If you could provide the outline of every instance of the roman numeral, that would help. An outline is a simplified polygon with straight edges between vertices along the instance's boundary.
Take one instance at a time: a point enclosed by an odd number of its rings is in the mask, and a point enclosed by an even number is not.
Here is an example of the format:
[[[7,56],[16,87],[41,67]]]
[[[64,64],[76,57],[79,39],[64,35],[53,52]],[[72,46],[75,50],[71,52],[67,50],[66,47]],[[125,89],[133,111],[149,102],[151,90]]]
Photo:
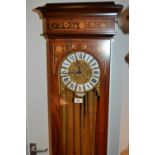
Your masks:
[[[62,78],[63,81],[66,86],[70,81],[71,81],[69,77],[70,76],[66,76]]]
[[[84,89],[87,91],[92,89],[94,87],[89,83],[91,82],[88,82],[84,84]]]
[[[87,54],[86,53],[84,59],[87,63],[91,63],[90,62],[93,58],[91,55]]]
[[[70,68],[68,67],[72,64],[67,60],[64,60],[62,64],[63,67],[66,68]]]
[[[96,77],[99,77],[100,75],[100,69],[95,69],[92,71],[92,75]]]
[[[77,59],[80,60],[84,60],[85,53],[79,52],[77,52],[76,55]]]
[[[75,54],[72,54],[68,56],[68,60],[72,63],[72,62],[76,61],[76,57]]]
[[[90,63],[90,67],[93,69],[94,68],[98,68],[98,66],[99,66],[97,61],[95,60],[94,60]]]
[[[78,84],[76,88],[76,91],[79,92],[84,92],[84,89],[83,84]]]
[[[67,76],[68,74],[68,70],[63,68],[62,67],[60,72],[62,77],[63,76]]]
[[[76,87],[76,83],[72,82],[70,83],[69,83],[67,87],[73,91],[74,91]]]
[[[97,81],[94,77],[93,79],[92,77],[91,82],[96,83]]]
[[[98,78],[93,77],[92,76],[90,80],[91,84],[93,84],[95,86],[99,80]]]

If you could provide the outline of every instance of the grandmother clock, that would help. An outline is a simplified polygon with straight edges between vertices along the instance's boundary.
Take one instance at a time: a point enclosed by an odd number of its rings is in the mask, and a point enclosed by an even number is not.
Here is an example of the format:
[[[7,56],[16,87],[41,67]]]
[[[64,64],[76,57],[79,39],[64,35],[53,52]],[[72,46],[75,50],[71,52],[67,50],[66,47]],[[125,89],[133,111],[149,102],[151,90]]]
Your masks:
[[[48,91],[48,107],[49,129],[49,133],[50,155],[107,155],[108,120],[109,83],[110,73],[110,55],[111,39],[115,34],[115,18],[117,14],[121,12],[122,5],[116,5],[112,2],[98,2],[96,3],[66,3],[46,4],[45,6],[36,8],[35,11],[37,11],[43,21],[43,36],[45,37],[47,44]]]

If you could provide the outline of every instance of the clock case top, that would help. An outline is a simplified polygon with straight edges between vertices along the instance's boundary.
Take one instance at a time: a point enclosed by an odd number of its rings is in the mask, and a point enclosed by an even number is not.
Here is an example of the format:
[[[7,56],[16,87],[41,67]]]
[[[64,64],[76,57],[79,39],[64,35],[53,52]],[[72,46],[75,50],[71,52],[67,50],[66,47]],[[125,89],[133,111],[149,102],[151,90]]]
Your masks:
[[[90,2],[88,3],[59,3],[47,4],[41,7],[37,7],[37,8],[33,10],[36,11],[39,15],[42,20],[43,18],[43,34],[42,34],[46,39],[63,38],[84,38],[93,37],[97,38],[106,37],[113,37],[115,34],[115,18],[121,11],[123,7],[122,5],[117,5],[113,2]]]

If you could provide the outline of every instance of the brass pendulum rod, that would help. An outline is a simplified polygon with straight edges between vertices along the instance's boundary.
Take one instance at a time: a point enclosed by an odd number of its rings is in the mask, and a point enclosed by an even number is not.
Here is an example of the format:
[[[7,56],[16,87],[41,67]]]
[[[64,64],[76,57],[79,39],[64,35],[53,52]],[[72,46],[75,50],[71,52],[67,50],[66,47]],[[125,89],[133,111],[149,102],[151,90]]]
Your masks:
[[[67,108],[67,130],[66,128],[67,132],[67,155],[72,155],[73,153],[73,105],[72,101],[73,93],[71,91],[67,90],[67,103],[68,101]]]
[[[92,119],[93,123],[93,134],[92,132],[93,138],[93,142],[92,146],[93,144],[92,149],[92,155],[95,155],[95,137],[96,133],[95,135],[96,131],[96,122],[97,108],[97,95],[96,91],[94,91],[93,96],[93,121]]]
[[[73,143],[74,147],[73,145],[74,148],[73,149],[73,154],[76,155],[81,155],[80,152],[80,146],[81,148],[80,143],[80,138],[81,140],[80,135],[80,104],[75,104],[73,105],[74,107],[74,123],[73,127],[74,125],[73,130],[74,130],[73,135],[74,136],[73,139],[74,137],[73,141],[74,145]]]
[[[67,126],[66,122],[67,124],[67,119],[66,115],[67,117],[66,111],[67,107],[65,106],[67,105],[66,98],[66,93],[65,89],[61,84],[60,95],[60,117],[61,121],[60,119],[61,124],[61,128],[62,128],[60,131],[61,135],[60,135],[61,154],[63,155],[67,155],[67,149],[66,151],[67,145],[67,140],[66,142],[67,138],[66,140],[67,130],[66,132],[67,127],[66,124]]]

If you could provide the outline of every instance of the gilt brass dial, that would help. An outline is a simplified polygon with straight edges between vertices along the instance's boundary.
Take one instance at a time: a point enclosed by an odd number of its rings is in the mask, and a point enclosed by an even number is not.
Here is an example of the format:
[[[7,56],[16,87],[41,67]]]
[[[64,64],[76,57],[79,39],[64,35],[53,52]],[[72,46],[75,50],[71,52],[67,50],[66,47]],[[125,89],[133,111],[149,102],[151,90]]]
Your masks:
[[[83,52],[76,52],[69,54],[63,61],[60,67],[60,76],[63,83],[66,87],[72,91],[74,91],[78,96],[83,95],[88,91],[92,90],[95,87],[99,81],[100,75],[100,70],[99,65],[96,59],[91,55],[87,53]]]
[[[72,63],[69,68],[68,71],[68,73],[71,79],[71,81],[75,82],[79,84],[83,84],[87,82],[90,78],[92,74],[92,71],[90,67],[85,61],[77,60],[77,61]]]

